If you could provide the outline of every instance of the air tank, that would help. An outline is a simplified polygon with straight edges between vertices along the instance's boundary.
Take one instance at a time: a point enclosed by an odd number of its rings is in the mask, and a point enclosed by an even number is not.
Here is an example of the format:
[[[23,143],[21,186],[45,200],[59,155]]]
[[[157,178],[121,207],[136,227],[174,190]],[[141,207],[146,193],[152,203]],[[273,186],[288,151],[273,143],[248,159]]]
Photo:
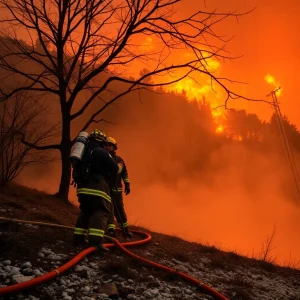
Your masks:
[[[76,165],[79,161],[80,162],[83,156],[88,139],[89,134],[87,132],[83,131],[81,132],[80,132],[76,138],[75,143],[70,156],[70,161],[72,165]]]

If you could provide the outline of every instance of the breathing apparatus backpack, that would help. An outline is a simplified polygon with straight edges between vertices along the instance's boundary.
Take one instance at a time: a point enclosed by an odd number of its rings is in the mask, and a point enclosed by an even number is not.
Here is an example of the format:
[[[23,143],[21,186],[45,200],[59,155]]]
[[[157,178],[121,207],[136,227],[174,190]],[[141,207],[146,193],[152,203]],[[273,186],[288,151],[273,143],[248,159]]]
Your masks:
[[[73,180],[71,184],[75,187],[78,184],[86,183],[89,178],[91,170],[90,157],[93,151],[89,144],[88,133],[84,132],[80,132],[75,141],[74,147],[72,151],[70,156],[70,160],[72,167],[72,178]]]

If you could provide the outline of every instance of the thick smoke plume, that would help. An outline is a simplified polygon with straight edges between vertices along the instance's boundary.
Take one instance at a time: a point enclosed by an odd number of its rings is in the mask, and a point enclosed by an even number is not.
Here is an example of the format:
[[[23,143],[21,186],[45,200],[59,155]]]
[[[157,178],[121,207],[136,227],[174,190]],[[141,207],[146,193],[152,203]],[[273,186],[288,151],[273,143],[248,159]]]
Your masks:
[[[123,157],[127,164],[132,185],[132,193],[124,199],[130,222],[147,227],[153,230],[179,236],[185,239],[213,245],[250,256],[258,254],[263,243],[276,225],[274,241],[275,248],[274,252],[279,263],[283,264],[291,258],[296,261],[300,259],[300,243],[298,237],[300,225],[298,216],[299,210],[293,199],[293,185],[288,168],[280,154],[277,144],[263,145],[257,141],[250,143],[229,140],[215,132],[216,127],[208,105],[203,102],[187,102],[183,96],[172,94],[160,94],[148,92],[142,92],[127,97],[107,110],[102,117],[111,123],[104,122],[95,126],[105,129],[108,136],[113,136],[119,144],[118,154]],[[20,178],[22,182],[49,192],[55,192],[60,176],[60,169],[53,163],[47,167],[31,169]],[[70,199],[76,201],[75,190],[71,189]]]

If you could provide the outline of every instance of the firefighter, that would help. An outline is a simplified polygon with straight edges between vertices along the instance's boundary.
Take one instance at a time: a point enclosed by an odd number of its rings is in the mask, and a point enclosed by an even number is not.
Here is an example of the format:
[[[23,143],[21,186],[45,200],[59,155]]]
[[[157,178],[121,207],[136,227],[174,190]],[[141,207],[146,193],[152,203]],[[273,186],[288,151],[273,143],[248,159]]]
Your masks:
[[[103,131],[96,128],[89,136],[89,146],[91,150],[89,158],[90,174],[86,182],[77,184],[77,194],[80,205],[80,213],[77,220],[74,232],[74,245],[83,245],[87,236],[89,246],[97,247],[99,252],[103,253],[109,251],[103,244],[104,233],[107,226],[107,222],[110,212],[111,201],[110,190],[110,186],[109,182],[112,175],[120,174],[124,166],[122,162],[117,163],[107,151],[107,139]]]
[[[115,159],[116,163],[122,163],[124,167],[121,172],[116,179],[116,185],[112,187],[112,191],[111,195],[112,199],[111,212],[108,222],[107,230],[107,234],[113,237],[116,235],[115,231],[114,216],[115,216],[119,225],[124,231],[125,235],[129,238],[133,237],[133,235],[130,231],[128,227],[127,216],[124,207],[122,192],[122,179],[125,186],[125,195],[128,195],[130,192],[130,183],[126,166],[122,158],[116,154],[117,147],[117,143],[115,139],[109,136],[107,139],[108,148],[109,152],[112,156]]]

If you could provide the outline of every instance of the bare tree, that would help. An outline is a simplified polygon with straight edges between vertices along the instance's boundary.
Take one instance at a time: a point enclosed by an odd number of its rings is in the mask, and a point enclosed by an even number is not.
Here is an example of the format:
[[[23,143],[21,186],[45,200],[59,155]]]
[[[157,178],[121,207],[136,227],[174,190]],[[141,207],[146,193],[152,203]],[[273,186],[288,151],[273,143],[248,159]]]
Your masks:
[[[1,15],[7,15],[2,20],[2,38],[0,42],[0,71],[3,70],[3,84],[12,75],[23,81],[21,87],[11,90],[0,86],[0,100],[11,96],[20,90],[28,90],[43,93],[48,93],[59,100],[62,119],[60,143],[34,148],[39,149],[57,149],[61,152],[62,172],[58,195],[67,200],[71,172],[69,162],[69,156],[73,141],[71,135],[71,124],[89,109],[93,102],[97,101],[97,108],[89,117],[82,129],[87,129],[91,123],[98,122],[99,115],[111,104],[125,95],[141,88],[168,85],[187,77],[194,78],[193,74],[201,74],[211,79],[211,84],[217,85],[225,91],[227,99],[240,97],[226,87],[226,78],[219,78],[210,70],[209,59],[231,59],[224,50],[226,42],[214,32],[214,27],[228,17],[237,17],[241,15],[235,12],[222,13],[198,11],[186,17],[179,18],[175,12],[180,0],[87,0],[83,1],[71,0],[0,0]],[[129,71],[138,63],[149,71],[133,78]],[[149,37],[155,39],[157,48],[143,47],[141,40]],[[82,104],[79,100],[81,95],[86,97]],[[180,55],[183,51],[188,52],[188,56]],[[161,78],[155,81],[155,76]],[[150,77],[153,81],[145,80]]]
[[[274,224],[273,230],[271,234],[267,236],[261,247],[261,249],[258,255],[258,259],[259,259],[265,262],[272,263],[274,264],[276,262],[276,258],[273,254],[272,252],[275,250],[274,242],[275,232],[275,226]]]
[[[49,161],[45,153],[37,152],[31,145],[38,145],[42,142],[47,142],[50,134],[53,129],[52,127],[47,129],[41,121],[44,111],[43,107],[39,102],[35,101],[30,97],[27,91],[23,91],[14,94],[14,99],[9,99],[9,101],[4,101],[0,103],[0,186],[3,186],[17,177],[26,166],[44,163]],[[29,145],[25,145],[22,140],[25,135],[30,142]]]

